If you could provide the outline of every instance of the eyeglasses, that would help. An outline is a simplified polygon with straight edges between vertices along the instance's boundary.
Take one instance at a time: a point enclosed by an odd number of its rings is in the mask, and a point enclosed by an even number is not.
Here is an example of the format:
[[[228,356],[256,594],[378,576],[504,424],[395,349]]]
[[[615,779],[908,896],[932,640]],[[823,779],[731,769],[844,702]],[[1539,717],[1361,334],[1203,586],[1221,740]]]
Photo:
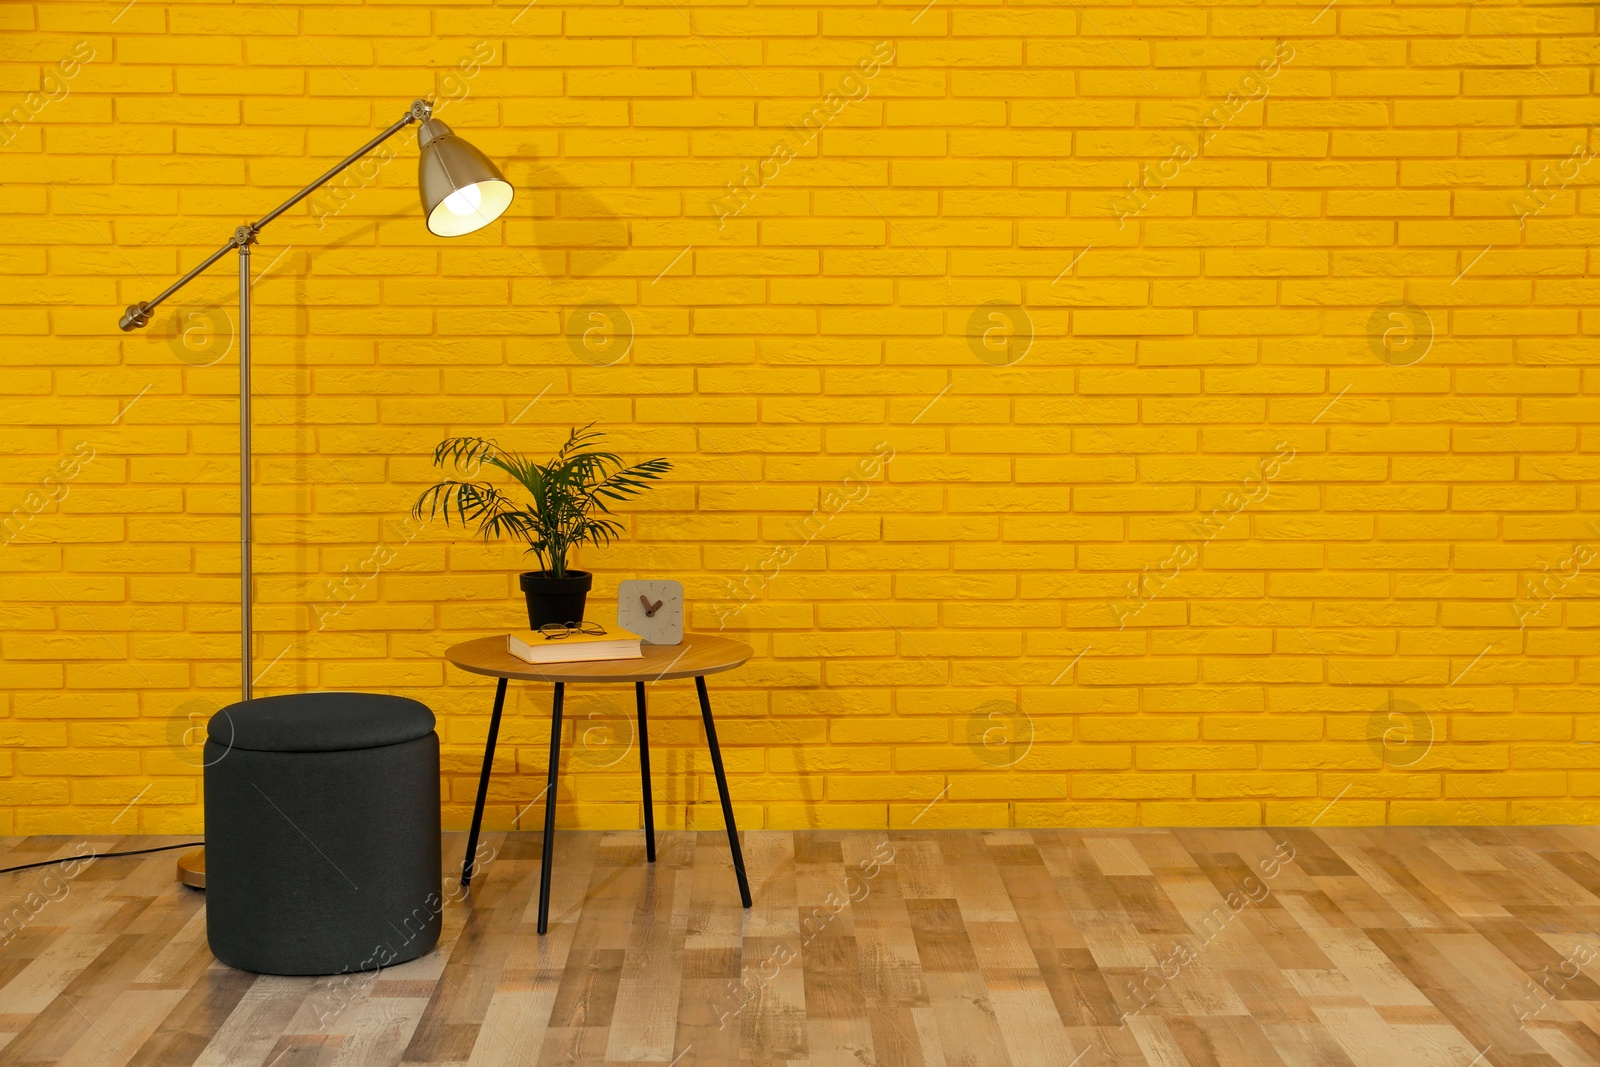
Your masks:
[[[565,623],[548,623],[540,627],[538,631],[546,640],[557,640],[566,638],[576,634],[595,636],[605,635],[607,631],[598,623],[587,621],[578,621]]]

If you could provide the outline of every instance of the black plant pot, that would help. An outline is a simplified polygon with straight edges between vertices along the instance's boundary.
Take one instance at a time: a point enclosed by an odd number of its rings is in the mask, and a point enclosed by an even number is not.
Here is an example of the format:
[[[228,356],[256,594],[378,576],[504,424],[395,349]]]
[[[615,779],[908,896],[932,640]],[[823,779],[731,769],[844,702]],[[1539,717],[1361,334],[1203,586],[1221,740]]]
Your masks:
[[[519,576],[520,584],[526,598],[531,628],[535,630],[546,624],[583,621],[587,593],[592,586],[592,573],[570,570],[561,578],[550,577],[547,572],[524,572]]]

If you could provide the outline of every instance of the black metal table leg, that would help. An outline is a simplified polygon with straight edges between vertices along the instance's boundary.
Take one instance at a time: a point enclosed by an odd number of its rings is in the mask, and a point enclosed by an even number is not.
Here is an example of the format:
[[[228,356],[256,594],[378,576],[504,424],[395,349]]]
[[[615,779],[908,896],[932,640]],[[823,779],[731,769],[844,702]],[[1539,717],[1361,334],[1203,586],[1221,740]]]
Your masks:
[[[492,769],[492,765],[508,682],[507,678],[499,678],[494,707],[489,729],[475,807],[465,854],[460,885],[464,888],[468,887],[474,870],[474,856],[480,832],[482,816]]]
[[[656,845],[654,832],[652,791],[648,747],[648,739],[646,719],[646,703],[645,682],[636,682],[636,694],[644,818],[647,854],[647,862],[656,862]]]
[[[545,796],[545,820],[537,929],[539,935],[547,933],[555,824],[555,809],[558,775],[564,684],[557,681],[554,688],[547,781],[547,788]]]
[[[714,771],[719,791],[731,853],[743,906],[748,909],[752,906],[752,902],[724,769],[716,734],[706,686],[703,676],[696,676],[695,680]]]

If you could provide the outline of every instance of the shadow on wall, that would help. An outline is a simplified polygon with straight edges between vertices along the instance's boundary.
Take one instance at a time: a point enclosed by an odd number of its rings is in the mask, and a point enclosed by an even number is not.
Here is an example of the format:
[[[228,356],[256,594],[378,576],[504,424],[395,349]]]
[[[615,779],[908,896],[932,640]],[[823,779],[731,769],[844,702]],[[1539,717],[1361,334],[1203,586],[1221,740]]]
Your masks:
[[[504,171],[512,186],[531,200],[534,208],[525,215],[513,209],[506,224],[507,240],[535,259],[548,276],[588,277],[617,258],[628,245],[627,223],[589,190],[571,182],[559,171],[535,158],[538,150],[526,144],[504,162]],[[585,254],[569,264],[565,253],[570,249],[581,249]],[[540,214],[542,202],[550,205],[548,214]]]

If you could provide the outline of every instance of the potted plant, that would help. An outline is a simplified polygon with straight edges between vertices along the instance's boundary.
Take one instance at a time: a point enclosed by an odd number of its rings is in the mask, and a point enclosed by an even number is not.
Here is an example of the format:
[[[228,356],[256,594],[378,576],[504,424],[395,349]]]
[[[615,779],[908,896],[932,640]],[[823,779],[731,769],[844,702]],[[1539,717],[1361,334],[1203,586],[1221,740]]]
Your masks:
[[[658,457],[625,467],[622,458],[596,447],[604,434],[588,425],[572,429],[565,443],[548,462],[541,463],[501,448],[495,441],[476,437],[449,438],[436,446],[434,466],[450,465],[471,477],[485,464],[509,475],[528,496],[522,504],[485,481],[449,479],[424,490],[413,509],[414,517],[442,513],[448,527],[453,513],[463,525],[474,524],[485,541],[496,536],[511,536],[525,540],[540,569],[520,574],[520,585],[526,596],[530,626],[581,621],[593,574],[568,568],[568,551],[581,544],[606,545],[623,533],[622,523],[609,516],[611,503],[635,496],[672,468],[670,461]]]

